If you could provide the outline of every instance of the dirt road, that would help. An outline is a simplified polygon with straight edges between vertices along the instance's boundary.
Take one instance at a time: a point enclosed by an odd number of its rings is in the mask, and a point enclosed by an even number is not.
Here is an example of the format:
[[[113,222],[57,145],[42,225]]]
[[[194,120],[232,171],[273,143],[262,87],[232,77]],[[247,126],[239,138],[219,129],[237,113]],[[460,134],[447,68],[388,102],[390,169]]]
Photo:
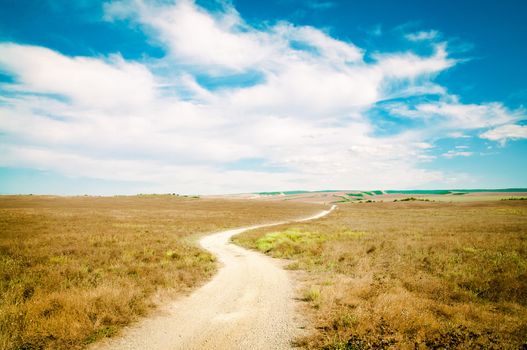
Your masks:
[[[256,252],[250,251],[230,243],[230,237],[253,228],[277,225],[269,224],[225,231],[203,237],[200,242],[203,247],[213,253],[223,265],[216,276],[208,283],[189,296],[178,300],[165,307],[159,315],[149,318],[126,330],[122,337],[98,344],[94,349],[287,349],[291,348],[290,343],[297,331],[294,319],[293,288],[287,273],[272,259]],[[333,208],[301,221],[316,219],[328,214]]]

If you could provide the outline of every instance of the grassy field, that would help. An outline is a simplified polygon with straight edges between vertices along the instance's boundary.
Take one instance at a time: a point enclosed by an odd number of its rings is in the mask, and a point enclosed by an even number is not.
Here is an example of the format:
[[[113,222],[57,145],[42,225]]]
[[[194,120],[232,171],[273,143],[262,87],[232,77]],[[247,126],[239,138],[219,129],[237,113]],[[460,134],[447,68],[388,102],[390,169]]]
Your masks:
[[[165,195],[167,196],[90,197],[0,196],[0,349],[71,349],[80,348],[101,338],[113,335],[122,327],[148,312],[158,301],[191,290],[211,276],[217,267],[213,257],[195,245],[196,235],[244,225],[274,221],[308,215],[320,210],[320,206],[299,203],[196,199]]]
[[[494,201],[503,200],[501,201],[510,200],[524,200],[527,198],[523,196],[499,195],[495,195],[491,194],[487,195],[479,195],[455,195],[433,196],[427,196],[425,195],[417,197],[404,197],[407,198],[415,198],[425,200],[441,202],[473,202],[490,201]]]
[[[289,268],[306,271],[300,298],[305,301],[304,308],[314,325],[311,335],[298,340],[299,345],[312,349],[519,349],[527,343],[527,201],[511,200],[507,201],[447,203],[421,201],[342,204],[328,217],[315,221],[250,231],[235,238],[238,243],[276,257],[291,259]]]

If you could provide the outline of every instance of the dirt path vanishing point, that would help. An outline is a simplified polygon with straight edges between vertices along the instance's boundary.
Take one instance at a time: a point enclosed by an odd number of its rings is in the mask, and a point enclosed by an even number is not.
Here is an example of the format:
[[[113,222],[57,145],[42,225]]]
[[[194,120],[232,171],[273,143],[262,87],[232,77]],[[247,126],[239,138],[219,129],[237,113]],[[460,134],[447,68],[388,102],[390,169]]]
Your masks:
[[[287,273],[273,259],[256,252],[247,250],[230,243],[230,238],[246,230],[281,224],[275,223],[224,231],[203,237],[200,242],[203,247],[214,254],[223,265],[212,280],[189,296],[179,299],[163,308],[159,314],[146,319],[124,331],[123,336],[97,344],[92,348],[97,349],[227,349],[290,349],[292,340],[299,328],[295,326],[294,315],[293,287]],[[316,215],[299,221],[313,220],[329,214],[335,207]]]

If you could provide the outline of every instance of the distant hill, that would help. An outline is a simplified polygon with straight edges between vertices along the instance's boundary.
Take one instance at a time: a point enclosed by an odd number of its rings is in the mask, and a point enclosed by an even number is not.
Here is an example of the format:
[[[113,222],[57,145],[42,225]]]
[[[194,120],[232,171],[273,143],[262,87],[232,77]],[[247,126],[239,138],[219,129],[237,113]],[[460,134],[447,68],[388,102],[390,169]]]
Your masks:
[[[258,192],[254,194],[263,195],[295,195],[309,193],[314,193],[335,192],[343,192],[340,190],[319,190],[315,191],[299,190],[295,190],[291,191],[284,191],[264,192]]]
[[[508,188],[504,189],[462,189],[440,190],[388,190],[384,193],[393,194],[434,194],[438,195],[460,193],[468,193],[485,192],[500,193],[527,192],[527,188]]]
[[[445,195],[449,194],[472,193],[481,192],[504,193],[527,192],[527,188],[506,188],[502,189],[465,189],[427,190],[387,190],[383,191],[379,190],[363,191],[354,191],[332,190],[319,190],[315,191],[301,190],[283,191],[261,192],[256,192],[255,194],[264,196],[283,195],[296,195],[310,193],[339,192],[355,192],[368,195],[395,194],[424,194]]]

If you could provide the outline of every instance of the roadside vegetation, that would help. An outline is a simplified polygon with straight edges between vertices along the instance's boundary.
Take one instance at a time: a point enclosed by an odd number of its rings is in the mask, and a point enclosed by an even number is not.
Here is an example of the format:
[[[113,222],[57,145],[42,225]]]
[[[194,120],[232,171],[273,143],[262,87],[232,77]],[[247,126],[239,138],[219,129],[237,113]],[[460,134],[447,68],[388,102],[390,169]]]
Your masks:
[[[170,195],[157,196],[144,195],[125,197],[57,197],[35,196],[0,196],[0,349],[79,349],[100,338],[115,335],[119,329],[149,312],[159,301],[191,290],[210,277],[216,270],[215,258],[196,245],[197,235],[245,225],[283,220],[310,215],[320,210],[320,206],[291,202],[265,201],[216,200]]]
[[[327,217],[311,222],[291,224],[246,232],[234,238],[237,243],[279,258],[291,259],[288,268],[303,270],[303,288],[297,297],[305,301],[304,308],[312,321],[313,328],[310,335],[298,340],[298,345],[311,349],[517,349],[527,347],[527,204],[523,201],[494,201],[490,202],[464,202],[454,203],[414,201],[378,202],[365,205],[345,203]]]

